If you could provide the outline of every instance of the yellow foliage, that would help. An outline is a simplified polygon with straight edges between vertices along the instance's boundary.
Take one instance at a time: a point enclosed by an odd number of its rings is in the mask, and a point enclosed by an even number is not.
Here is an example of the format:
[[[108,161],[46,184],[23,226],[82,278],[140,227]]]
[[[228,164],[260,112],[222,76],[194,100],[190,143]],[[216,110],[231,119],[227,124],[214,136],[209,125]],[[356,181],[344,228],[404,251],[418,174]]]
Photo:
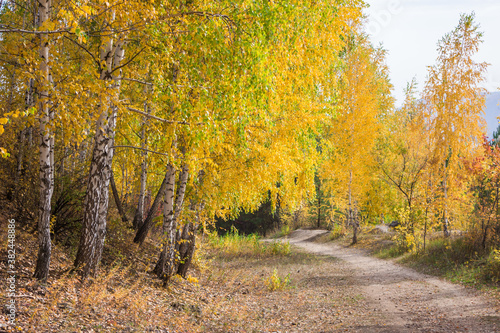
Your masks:
[[[392,107],[392,97],[390,97],[390,85],[387,78],[387,70],[383,64],[384,53],[371,47],[364,36],[354,36],[348,43],[339,72],[340,79],[338,84],[339,96],[336,106],[336,116],[331,118],[327,124],[323,141],[325,148],[324,161],[321,167],[321,175],[325,182],[325,186],[332,196],[333,204],[343,210],[350,204],[354,206],[361,202],[368,191],[373,175],[374,158],[373,149],[380,130],[379,119],[386,109]]]

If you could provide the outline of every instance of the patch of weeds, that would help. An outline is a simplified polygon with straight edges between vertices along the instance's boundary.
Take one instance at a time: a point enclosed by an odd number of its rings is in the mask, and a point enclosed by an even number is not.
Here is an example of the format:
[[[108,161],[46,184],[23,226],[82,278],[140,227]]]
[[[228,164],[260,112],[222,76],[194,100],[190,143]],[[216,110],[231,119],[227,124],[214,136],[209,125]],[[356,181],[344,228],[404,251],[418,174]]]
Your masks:
[[[291,281],[290,278],[290,274],[289,274],[284,277],[280,277],[276,268],[275,268],[272,275],[267,279],[265,281],[266,286],[269,291],[273,291],[282,290],[288,287]]]
[[[280,238],[288,236],[291,232],[290,227],[288,225],[284,225],[280,228],[282,229],[277,233],[277,237]]]
[[[275,239],[279,238],[283,238],[289,235],[291,232],[290,226],[285,224],[278,230],[276,230],[276,229],[268,234],[267,233],[267,238]]]
[[[186,284],[186,283],[190,284],[194,286],[199,286],[199,282],[198,278],[189,275],[185,278],[181,277],[180,275],[176,274],[171,278],[171,282],[173,283],[182,284]]]
[[[448,239],[439,238],[430,242],[425,253],[414,253],[402,258],[401,262],[420,271],[431,274],[444,277],[453,282],[475,287],[481,289],[485,288],[491,290],[498,289],[498,285],[500,274],[500,251],[494,250],[489,253],[482,251],[476,251],[475,247],[466,238]]]
[[[273,242],[270,247],[270,252],[275,255],[289,255],[291,252],[291,246],[289,242],[288,241],[286,242]]]
[[[500,249],[493,249],[490,253],[486,261],[486,263],[483,274],[483,278],[487,280],[489,280],[497,284],[500,280]]]
[[[291,247],[289,242],[282,242],[276,241],[269,244],[262,242],[259,236],[254,234],[248,235],[240,235],[234,227],[230,232],[223,236],[219,236],[215,234],[210,235],[208,241],[208,245],[211,249],[216,251],[219,256],[224,257],[231,257],[231,258],[243,256],[244,257],[259,257],[276,255],[280,256],[289,255],[291,251]]]
[[[330,233],[330,240],[335,240],[343,237],[346,236],[347,232],[347,231],[344,225],[342,224],[335,224],[333,228]]]
[[[396,258],[401,256],[406,253],[405,252],[401,247],[394,245],[390,245],[392,246],[382,248],[378,251],[375,254],[376,257],[383,259],[387,259]]]

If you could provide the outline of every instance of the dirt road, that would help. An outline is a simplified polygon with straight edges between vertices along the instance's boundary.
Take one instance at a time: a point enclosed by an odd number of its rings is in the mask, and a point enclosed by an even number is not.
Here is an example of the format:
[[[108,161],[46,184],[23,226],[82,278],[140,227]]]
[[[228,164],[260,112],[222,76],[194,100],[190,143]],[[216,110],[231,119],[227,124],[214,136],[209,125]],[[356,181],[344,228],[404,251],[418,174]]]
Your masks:
[[[497,302],[478,292],[442,280],[438,278],[422,274],[408,268],[403,267],[388,261],[371,257],[359,250],[330,243],[326,244],[313,243],[312,239],[326,232],[321,230],[303,230],[299,229],[291,233],[288,239],[290,243],[311,253],[336,257],[344,261],[353,272],[352,279],[370,306],[377,310],[386,321],[386,327],[377,329],[361,328],[355,331],[400,332],[500,332],[500,308]]]

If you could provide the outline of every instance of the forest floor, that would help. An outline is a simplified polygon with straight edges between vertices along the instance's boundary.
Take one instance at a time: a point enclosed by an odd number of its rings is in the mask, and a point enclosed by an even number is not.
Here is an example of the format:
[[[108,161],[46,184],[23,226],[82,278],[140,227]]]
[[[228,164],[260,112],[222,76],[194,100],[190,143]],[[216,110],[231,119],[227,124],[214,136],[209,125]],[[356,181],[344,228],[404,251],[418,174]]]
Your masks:
[[[434,277],[421,274],[387,260],[373,258],[366,250],[349,247],[337,242],[315,242],[325,231],[299,229],[280,241],[289,241],[293,249],[288,255],[252,252],[227,253],[211,248],[208,241],[200,239],[202,246],[188,280],[174,279],[167,289],[147,271],[154,265],[158,250],[151,244],[136,249],[129,245],[133,235],[120,234],[124,248],[119,252],[122,260],[118,266],[106,261],[99,277],[83,283],[76,276],[65,273],[72,263],[71,257],[58,247],[54,249],[51,277],[46,284],[39,284],[31,278],[36,252],[36,240],[31,234],[19,233],[18,256],[19,273],[16,284],[17,327],[0,331],[45,332],[153,332],[163,333],[206,332],[500,332],[499,301],[478,291],[449,283]],[[118,249],[110,232],[110,245],[106,251],[116,257]],[[5,323],[5,310],[3,306],[8,300],[2,291],[0,298],[3,312],[0,316],[0,324]],[[277,284],[277,288],[270,288],[271,281]],[[0,252],[3,259],[6,254],[3,248]],[[7,286],[3,282],[1,287],[4,291]]]

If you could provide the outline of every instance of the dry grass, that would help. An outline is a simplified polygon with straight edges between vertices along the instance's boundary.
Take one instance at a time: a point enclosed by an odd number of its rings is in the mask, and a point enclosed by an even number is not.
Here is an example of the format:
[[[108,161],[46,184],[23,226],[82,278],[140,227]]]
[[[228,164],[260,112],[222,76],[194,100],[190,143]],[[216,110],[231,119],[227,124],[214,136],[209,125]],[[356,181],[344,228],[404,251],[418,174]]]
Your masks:
[[[356,322],[354,307],[363,305],[354,288],[347,288],[351,283],[345,268],[339,269],[340,262],[303,253],[290,252],[290,244],[285,249],[273,250],[273,244],[266,244],[241,236],[226,240],[205,238],[201,243],[189,281],[179,278],[174,279],[168,289],[163,288],[158,280],[148,273],[154,264],[158,251],[154,244],[147,244],[139,250],[131,244],[132,236],[128,231],[118,233],[111,229],[101,272],[97,278],[83,282],[76,276],[68,273],[73,259],[59,246],[54,246],[50,280],[45,284],[40,284],[31,278],[37,247],[35,238],[29,234],[18,232],[18,265],[20,273],[17,282],[17,330],[10,331],[39,332],[261,332],[284,330],[291,332],[316,331],[326,328],[330,330]],[[266,283],[273,274],[281,278],[289,277],[286,286],[272,292]],[[120,261],[111,262],[111,258],[119,253]],[[5,284],[5,267],[2,265],[2,280]],[[1,247],[0,256],[5,257],[5,246]],[[0,301],[3,305],[8,300],[2,295]],[[5,315],[1,314],[0,323],[5,323]],[[2,244],[7,244],[3,234]]]

